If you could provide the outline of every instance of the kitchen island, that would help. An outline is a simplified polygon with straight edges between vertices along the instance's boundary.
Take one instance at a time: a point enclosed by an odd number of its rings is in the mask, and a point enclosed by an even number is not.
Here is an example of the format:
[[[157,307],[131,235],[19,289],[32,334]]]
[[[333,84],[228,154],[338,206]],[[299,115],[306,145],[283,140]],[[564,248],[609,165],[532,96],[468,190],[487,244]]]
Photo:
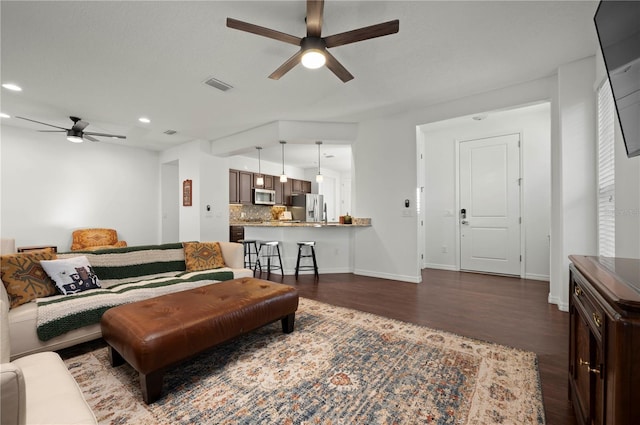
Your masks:
[[[369,219],[354,219],[354,224],[314,222],[268,221],[262,222],[232,222],[231,226],[244,226],[244,239],[263,241],[270,240],[279,241],[282,260],[285,274],[290,275],[294,274],[298,250],[297,241],[316,241],[315,250],[320,274],[327,273],[346,273],[353,272],[353,249],[355,232],[364,231],[371,226]],[[311,271],[301,271],[300,273],[314,273]]]

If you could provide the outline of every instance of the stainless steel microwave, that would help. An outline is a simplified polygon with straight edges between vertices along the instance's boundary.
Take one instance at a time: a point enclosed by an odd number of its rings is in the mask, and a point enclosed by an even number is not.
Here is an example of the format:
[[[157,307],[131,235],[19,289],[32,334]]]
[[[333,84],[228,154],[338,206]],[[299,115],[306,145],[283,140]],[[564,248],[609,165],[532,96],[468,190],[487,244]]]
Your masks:
[[[257,188],[253,190],[253,204],[258,205],[275,205],[275,190],[261,189]]]

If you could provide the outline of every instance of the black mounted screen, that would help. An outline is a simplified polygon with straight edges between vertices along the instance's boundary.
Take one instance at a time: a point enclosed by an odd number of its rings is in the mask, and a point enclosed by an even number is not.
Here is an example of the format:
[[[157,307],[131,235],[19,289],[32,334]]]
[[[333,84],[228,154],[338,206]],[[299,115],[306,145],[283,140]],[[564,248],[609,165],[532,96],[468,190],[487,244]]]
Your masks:
[[[640,156],[640,1],[624,1],[602,0],[594,16],[594,20],[612,91],[628,157]]]

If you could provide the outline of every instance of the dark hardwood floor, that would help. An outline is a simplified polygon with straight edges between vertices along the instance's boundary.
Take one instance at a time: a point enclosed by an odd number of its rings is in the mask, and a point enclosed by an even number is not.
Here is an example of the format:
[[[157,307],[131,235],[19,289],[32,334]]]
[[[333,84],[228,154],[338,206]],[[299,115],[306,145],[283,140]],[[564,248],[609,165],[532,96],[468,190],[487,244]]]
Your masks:
[[[298,288],[300,296],[339,306],[351,308],[451,332],[469,337],[497,343],[535,352],[538,356],[547,425],[575,425],[575,417],[567,397],[568,331],[568,315],[547,302],[549,283],[499,276],[426,269],[422,272],[423,283],[417,284],[346,274],[322,274],[316,283],[312,275],[301,275],[297,282],[294,276],[271,275],[270,280],[289,284]],[[266,278],[266,272],[257,277]]]

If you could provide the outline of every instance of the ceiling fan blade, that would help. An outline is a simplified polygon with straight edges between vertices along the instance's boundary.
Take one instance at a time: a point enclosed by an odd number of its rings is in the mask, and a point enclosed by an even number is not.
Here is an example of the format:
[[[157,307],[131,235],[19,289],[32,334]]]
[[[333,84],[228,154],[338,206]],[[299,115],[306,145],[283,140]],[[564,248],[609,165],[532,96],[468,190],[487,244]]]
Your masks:
[[[90,123],[80,120],[75,122],[72,128],[72,130],[82,132],[89,124]]]
[[[68,130],[68,129],[54,125],[53,125],[38,121],[23,117],[17,116],[15,117],[17,118],[33,122],[44,125],[52,127],[61,129],[62,130]]]
[[[327,48],[335,47],[344,45],[365,40],[397,33],[399,30],[399,20],[394,20],[341,33],[322,38],[324,39]]]
[[[276,80],[278,80],[285,74],[297,65],[300,61],[303,52],[304,51],[300,50],[291,57],[270,75],[269,74],[269,78]]]
[[[353,79],[354,77],[335,57],[325,50],[326,60],[326,67],[332,71],[335,75],[345,83]]]
[[[86,138],[87,135],[91,136],[95,136],[108,137],[122,139],[126,139],[126,136],[120,135],[116,135],[103,133],[89,132],[85,132],[83,133]]]
[[[99,142],[99,140],[85,133],[84,135],[83,133],[83,138],[90,141],[95,142]]]
[[[297,37],[271,29],[237,20],[232,18],[227,18],[227,27],[251,33],[273,39],[298,46],[301,44],[301,38]]]
[[[69,130],[38,130],[38,132],[66,132]]]
[[[322,24],[323,14],[324,0],[307,0],[307,14],[306,16],[307,34],[308,37],[320,37],[321,35]]]

